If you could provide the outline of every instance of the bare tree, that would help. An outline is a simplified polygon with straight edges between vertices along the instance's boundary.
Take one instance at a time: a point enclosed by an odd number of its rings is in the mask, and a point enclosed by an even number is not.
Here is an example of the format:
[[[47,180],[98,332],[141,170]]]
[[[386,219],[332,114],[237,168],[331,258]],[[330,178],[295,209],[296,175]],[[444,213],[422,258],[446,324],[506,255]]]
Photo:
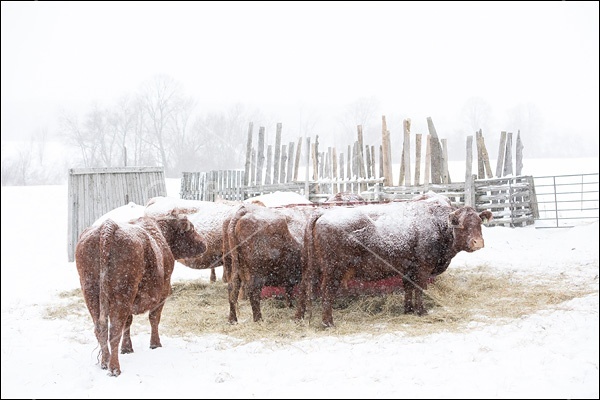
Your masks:
[[[226,113],[212,113],[196,119],[193,130],[200,146],[197,146],[194,155],[196,171],[204,171],[216,169],[242,168],[245,158],[245,152],[247,128],[249,122],[257,118],[256,112],[252,114],[248,114],[242,105],[238,103],[229,108]]]
[[[339,117],[339,121],[342,131],[336,136],[335,145],[343,145],[355,142],[357,135],[357,126],[361,124],[363,131],[363,140],[365,144],[374,143],[379,143],[381,130],[376,128],[379,120],[377,118],[379,114],[380,107],[379,102],[376,97],[362,97],[347,105],[343,114]]]
[[[143,84],[139,96],[140,102],[145,116],[144,121],[148,136],[149,142],[153,148],[157,151],[160,162],[163,166],[167,176],[172,175],[172,163],[169,158],[169,143],[171,135],[176,131],[175,123],[178,119],[178,114],[182,109],[181,105],[182,99],[181,88],[180,84],[167,75],[160,74],[155,77],[151,80]]]

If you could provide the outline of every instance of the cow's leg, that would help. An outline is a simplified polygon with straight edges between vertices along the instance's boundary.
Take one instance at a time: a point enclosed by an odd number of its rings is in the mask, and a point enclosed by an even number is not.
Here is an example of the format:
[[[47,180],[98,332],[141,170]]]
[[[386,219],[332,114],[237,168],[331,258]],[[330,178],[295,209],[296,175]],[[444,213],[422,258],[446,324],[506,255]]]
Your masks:
[[[324,327],[332,327],[334,326],[332,314],[333,302],[334,300],[341,282],[341,276],[336,276],[331,272],[328,271],[323,273],[321,285],[322,301],[322,323]]]
[[[121,345],[121,354],[125,354],[132,353],[134,352],[130,335],[130,328],[132,323],[133,317],[133,315],[130,315],[125,324]]]
[[[229,322],[233,324],[238,322],[236,312],[237,304],[241,283],[240,277],[237,271],[233,271],[230,277],[232,279],[228,282],[229,306],[230,304]]]
[[[108,369],[110,354],[110,350],[108,344],[108,322],[101,322],[100,320],[96,320],[94,330],[96,336],[101,349],[100,348],[101,358],[101,369]]]
[[[110,376],[119,376],[121,372],[118,354],[119,356],[119,346],[120,344],[124,326],[129,314],[118,315],[117,313],[111,313],[110,320],[109,338],[110,352],[110,356],[108,368]]]
[[[162,312],[164,305],[164,301],[159,304],[159,306],[149,312],[149,320],[151,327],[150,349],[154,349],[162,346],[159,335],[158,327],[161,319]]]
[[[289,307],[287,308],[291,308],[293,307],[293,303],[292,302],[294,285],[288,285],[286,286],[285,287],[285,297],[286,305]]]
[[[257,278],[253,277],[248,281],[246,281],[244,285],[246,293],[249,299],[253,315],[254,322],[258,322],[262,320],[262,315],[260,307],[260,301],[261,293],[263,285],[261,280]]]
[[[410,314],[414,313],[413,301],[414,285],[413,280],[408,275],[404,275],[402,280],[403,284],[404,294],[404,310],[405,314]]]
[[[297,320],[303,319],[305,314],[306,309],[307,295],[307,278],[303,277],[299,285],[299,289],[298,294],[296,305],[296,312],[294,318]]]
[[[213,267],[211,267],[210,276],[210,281],[211,283],[215,283],[216,281],[216,275],[215,268]]]
[[[415,314],[420,316],[428,314],[423,305],[423,293],[427,288],[427,284],[430,274],[428,273],[429,269],[423,266],[419,268],[418,276],[416,281],[414,297],[414,304]]]

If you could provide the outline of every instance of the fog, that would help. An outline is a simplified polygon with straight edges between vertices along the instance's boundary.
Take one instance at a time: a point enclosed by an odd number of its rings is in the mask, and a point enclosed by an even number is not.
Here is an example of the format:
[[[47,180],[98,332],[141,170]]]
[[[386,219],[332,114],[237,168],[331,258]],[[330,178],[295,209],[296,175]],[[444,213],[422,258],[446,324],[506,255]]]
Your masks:
[[[520,132],[525,146],[524,157],[597,157],[599,124],[598,2],[162,2],[1,2],[2,51],[1,90],[2,175],[22,169],[29,159],[41,159],[43,172],[57,172],[37,179],[50,184],[70,167],[118,165],[127,140],[140,139],[126,144],[128,164],[168,164],[168,177],[186,168],[242,168],[248,124],[265,128],[266,143],[273,144],[277,122],[282,124],[282,143],[318,135],[321,145],[345,147],[356,139],[357,124],[363,127],[366,144],[380,144],[383,115],[397,149],[401,144],[402,120],[411,118],[412,132],[427,134],[426,117],[432,117],[439,136],[448,140],[451,159],[463,159],[465,138],[480,129],[488,142],[497,143],[501,131]],[[96,154],[85,153],[85,141],[110,134],[123,140]],[[150,128],[157,119],[148,118],[160,103],[173,110],[167,130]],[[47,147],[61,146],[60,158],[49,163]],[[161,150],[157,144],[164,139],[169,143]],[[198,164],[185,165],[193,157]]]

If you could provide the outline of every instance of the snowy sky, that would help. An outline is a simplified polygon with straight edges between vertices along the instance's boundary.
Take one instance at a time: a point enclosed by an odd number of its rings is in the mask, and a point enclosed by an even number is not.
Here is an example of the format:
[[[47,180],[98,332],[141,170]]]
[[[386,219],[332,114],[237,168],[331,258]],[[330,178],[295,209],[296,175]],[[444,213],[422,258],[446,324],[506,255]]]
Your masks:
[[[97,348],[91,318],[85,324],[73,318],[44,319],[47,307],[61,305],[59,293],[80,287],[75,265],[67,261],[67,185],[1,187],[1,398],[384,398],[599,398],[598,365],[599,361],[598,222],[566,229],[483,227],[486,248],[473,253],[458,253],[448,269],[465,272],[483,266],[499,273],[512,272],[515,278],[534,282],[543,278],[562,277],[562,284],[588,288],[592,294],[561,303],[514,320],[495,320],[473,323],[470,330],[458,333],[444,332],[414,337],[404,336],[402,332],[345,336],[333,334],[288,344],[256,341],[241,345],[232,337],[212,334],[184,338],[161,335],[163,348],[149,350],[149,334],[131,331],[135,353],[120,356],[122,374],[117,378],[108,377],[97,363]],[[208,279],[208,270],[193,270],[178,264],[172,280]],[[177,197],[179,179],[167,181],[168,195]]]
[[[431,116],[438,127],[452,132],[460,127],[461,110],[469,98],[482,98],[493,108],[494,133],[505,129],[511,110],[520,105],[534,105],[541,115],[546,134],[568,131],[580,139],[597,138],[599,101],[598,2],[171,2],[24,2],[2,1],[2,69],[2,138],[17,138],[48,128],[52,133],[61,110],[82,113],[90,110],[93,101],[107,106],[115,104],[122,95],[135,93],[143,82],[163,73],[177,80],[204,110],[221,111],[238,102],[254,108],[293,131],[309,120],[317,121],[317,134],[324,135],[350,104],[360,99],[375,99],[381,114],[413,119],[413,130],[426,131],[426,117]]]

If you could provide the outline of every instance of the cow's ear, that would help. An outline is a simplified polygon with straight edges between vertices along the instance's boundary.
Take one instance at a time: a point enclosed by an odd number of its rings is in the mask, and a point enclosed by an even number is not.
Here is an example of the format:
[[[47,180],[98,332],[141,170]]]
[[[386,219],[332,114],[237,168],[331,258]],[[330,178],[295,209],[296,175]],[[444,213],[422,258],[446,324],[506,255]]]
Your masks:
[[[482,220],[483,223],[487,223],[487,222],[492,220],[493,219],[493,215],[490,210],[486,210],[482,212],[479,215]]]
[[[181,221],[184,222],[183,227],[184,232],[186,232],[190,231],[194,229],[194,225],[193,224],[186,216],[184,216],[180,217]]]
[[[460,229],[460,219],[458,215],[458,210],[455,211],[449,214],[448,219],[449,224],[452,226],[458,226]]]

